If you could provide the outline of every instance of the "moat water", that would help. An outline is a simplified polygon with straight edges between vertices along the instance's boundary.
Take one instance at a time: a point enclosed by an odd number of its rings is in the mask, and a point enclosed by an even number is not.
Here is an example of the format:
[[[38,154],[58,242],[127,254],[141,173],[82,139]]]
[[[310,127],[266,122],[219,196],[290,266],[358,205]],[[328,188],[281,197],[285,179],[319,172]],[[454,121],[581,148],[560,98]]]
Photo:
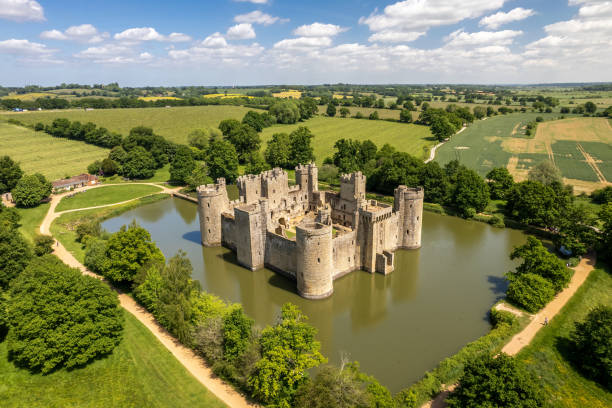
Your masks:
[[[332,363],[339,361],[341,353],[347,353],[351,359],[359,361],[363,371],[376,377],[394,393],[413,383],[442,360],[489,331],[488,310],[504,294],[506,287],[503,274],[515,266],[508,256],[514,246],[522,244],[526,238],[521,231],[494,228],[484,224],[425,212],[423,217],[422,248],[418,250],[400,250],[396,252],[395,271],[387,276],[356,271],[334,282],[334,294],[328,299],[315,301],[303,299],[297,295],[294,282],[266,269],[253,272],[237,265],[234,253],[224,248],[205,248],[201,246],[196,204],[178,199],[168,199],[132,210],[103,223],[104,228],[113,232],[134,219],[151,233],[153,239],[168,259],[180,249],[187,253],[194,269],[193,277],[201,282],[202,289],[215,294],[227,301],[242,303],[245,311],[261,327],[274,322],[282,304],[291,302],[299,306],[317,329],[323,353]]]

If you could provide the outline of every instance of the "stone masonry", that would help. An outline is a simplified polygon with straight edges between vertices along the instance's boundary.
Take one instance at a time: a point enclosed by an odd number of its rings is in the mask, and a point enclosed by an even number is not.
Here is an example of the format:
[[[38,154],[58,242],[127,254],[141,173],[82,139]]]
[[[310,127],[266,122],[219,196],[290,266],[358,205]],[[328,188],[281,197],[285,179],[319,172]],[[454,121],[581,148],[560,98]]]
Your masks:
[[[236,252],[237,260],[241,265],[252,270],[268,267],[296,281],[298,293],[305,298],[320,299],[332,295],[334,280],[356,269],[387,274],[394,270],[394,253],[397,248],[414,249],[421,247],[421,234],[424,191],[422,187],[414,188],[399,186],[395,189],[393,206],[367,199],[365,195],[365,176],[360,172],[342,175],[340,192],[318,191],[318,169],[314,163],[295,167],[296,185],[290,187],[287,172],[278,168],[255,175],[244,175],[237,179],[239,200],[229,201],[224,178],[215,183],[198,187],[198,207],[202,244],[206,246],[225,246]]]

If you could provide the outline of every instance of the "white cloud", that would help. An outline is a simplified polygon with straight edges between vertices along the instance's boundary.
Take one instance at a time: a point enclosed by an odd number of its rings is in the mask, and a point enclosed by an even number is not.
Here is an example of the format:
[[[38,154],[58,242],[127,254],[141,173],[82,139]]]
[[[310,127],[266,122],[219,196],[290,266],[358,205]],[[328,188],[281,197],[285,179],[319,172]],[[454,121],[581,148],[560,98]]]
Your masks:
[[[106,44],[100,46],[90,47],[74,55],[76,58],[88,60],[96,63],[111,64],[118,64],[141,63],[149,62],[154,58],[150,53],[146,52],[139,53],[129,46],[118,44]]]
[[[235,0],[233,1],[240,2],[247,2],[255,4],[267,4],[268,2],[268,0]]]
[[[45,21],[44,12],[42,6],[37,1],[31,0],[0,0],[0,18],[19,22],[30,21]]]
[[[305,37],[330,37],[335,36],[340,33],[348,30],[348,28],[345,28],[338,25],[330,24],[325,24],[316,22],[309,25],[303,25],[297,28],[293,32],[293,34],[298,36]]]
[[[168,55],[174,62],[213,62],[216,64],[221,63],[234,66],[237,65],[250,65],[252,61],[264,51],[263,47],[257,43],[247,45],[221,44],[219,38],[225,41],[218,32],[209,37],[200,45],[188,49],[178,50],[169,50]]]
[[[153,41],[159,41],[182,42],[191,40],[191,37],[182,33],[172,33],[167,37],[159,33],[153,27],[142,27],[138,28],[130,28],[114,35],[114,39],[122,41],[130,42]]]
[[[40,55],[51,54],[57,51],[56,50],[50,49],[45,45],[40,43],[32,42],[28,40],[24,39],[10,39],[8,40],[0,41],[0,53],[3,53],[17,55]]]
[[[227,32],[227,37],[230,39],[238,39],[242,40],[245,39],[250,39],[255,38],[256,34],[251,24],[247,23],[242,23],[236,25],[229,28]]]
[[[51,40],[67,40],[88,43],[98,43],[104,41],[104,39],[109,38],[109,32],[100,33],[92,24],[83,24],[76,26],[71,26],[63,32],[55,29],[47,31],[43,31],[40,35],[40,38]]]
[[[376,34],[370,36],[370,41],[392,42],[407,41],[412,41],[432,27],[454,24],[465,19],[479,17],[487,12],[499,9],[508,0],[464,0],[460,2],[450,2],[446,0],[405,0],[386,6],[381,14],[376,9],[369,17],[360,17],[359,22],[368,25],[369,29]]]
[[[245,23],[260,24],[266,26],[271,25],[279,21],[285,22],[285,19],[282,20],[278,17],[272,16],[266,13],[264,13],[258,10],[249,13],[238,15],[234,17],[234,21],[238,23]]]
[[[205,47],[212,48],[216,48],[225,47],[228,45],[227,42],[223,36],[223,35],[218,32],[216,32],[204,39],[201,44]]]
[[[290,49],[295,50],[317,48],[322,47],[326,47],[330,46],[332,42],[331,38],[327,37],[300,37],[292,39],[285,39],[278,42],[274,44],[274,49]]]
[[[511,45],[515,37],[522,35],[523,31],[511,30],[506,30],[494,32],[492,31],[483,31],[471,33],[467,33],[461,29],[452,33],[445,38],[446,46],[460,47],[484,45]]]
[[[534,15],[535,11],[531,9],[525,9],[521,7],[512,9],[508,12],[499,12],[489,16],[485,17],[480,20],[479,25],[484,26],[490,29],[496,29],[503,25],[507,24],[511,22],[518,21],[522,20]]]

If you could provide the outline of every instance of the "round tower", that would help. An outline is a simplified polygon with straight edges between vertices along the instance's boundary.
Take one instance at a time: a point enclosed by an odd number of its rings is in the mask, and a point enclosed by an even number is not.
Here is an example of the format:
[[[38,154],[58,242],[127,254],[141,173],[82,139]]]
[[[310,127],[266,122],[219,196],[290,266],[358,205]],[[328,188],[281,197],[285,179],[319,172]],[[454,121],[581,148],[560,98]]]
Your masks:
[[[221,181],[214,185],[204,185],[197,188],[198,200],[198,210],[200,225],[201,237],[201,241],[204,246],[220,246],[222,242],[222,235],[221,214],[228,209],[229,203],[225,186],[224,180],[218,180]]]
[[[309,223],[296,226],[297,266],[297,271],[296,276],[298,293],[303,297],[310,299],[321,299],[330,296],[333,292],[333,280],[332,275],[333,269],[332,252],[332,229],[331,225],[325,225],[318,223]]]
[[[396,188],[394,194],[394,210],[399,213],[398,222],[398,247],[408,249],[415,249],[421,247],[422,216],[423,210],[424,189],[422,187],[412,188],[403,185]]]

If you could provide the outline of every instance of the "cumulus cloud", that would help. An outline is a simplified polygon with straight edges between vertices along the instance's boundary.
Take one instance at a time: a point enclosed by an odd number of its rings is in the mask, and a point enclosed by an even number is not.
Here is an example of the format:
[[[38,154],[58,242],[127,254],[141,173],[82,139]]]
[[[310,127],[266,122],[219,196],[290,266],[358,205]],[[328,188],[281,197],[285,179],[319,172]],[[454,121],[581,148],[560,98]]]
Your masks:
[[[45,45],[40,43],[32,42],[28,40],[24,39],[10,39],[8,40],[0,41],[0,53],[3,53],[17,55],[41,55],[50,54],[56,52],[56,50],[50,49]]]
[[[374,34],[368,39],[372,42],[409,42],[423,35],[429,28],[439,26],[454,24],[465,19],[479,17],[487,12],[499,9],[508,0],[465,0],[459,3],[442,0],[405,0],[386,6],[382,12],[374,11],[369,17],[360,17],[359,22],[368,26]]]
[[[299,37],[292,39],[285,39],[278,42],[274,44],[274,49],[288,49],[299,50],[315,48],[324,47],[330,46],[332,42],[331,38],[327,37]]]
[[[224,47],[228,45],[227,42],[223,36],[223,35],[218,32],[216,32],[204,39],[201,44],[205,47],[210,48],[217,48]]]
[[[241,40],[246,39],[250,39],[255,38],[256,35],[251,23],[242,23],[233,26],[228,29],[227,34],[228,39],[239,39]]]
[[[266,13],[264,13],[258,10],[249,13],[238,15],[234,17],[234,21],[238,23],[243,23],[260,24],[266,26],[271,25],[277,22],[285,22],[289,20],[285,19],[282,20],[278,17],[272,16]]]
[[[345,28],[338,25],[330,24],[325,24],[316,22],[309,25],[303,25],[297,28],[293,32],[293,34],[298,36],[305,37],[330,37],[335,36],[340,33],[348,30],[348,28]]]
[[[67,40],[88,43],[99,43],[110,37],[108,32],[100,33],[92,24],[83,24],[76,26],[71,26],[63,32],[56,29],[44,31],[40,34],[40,38],[51,40]]]
[[[254,58],[261,54],[265,49],[257,43],[247,45],[221,44],[218,38],[224,39],[218,36],[213,40],[207,41],[210,37],[200,45],[186,49],[180,50],[169,50],[168,55],[174,62],[213,62],[216,64],[221,63],[231,65],[250,65]]]
[[[77,58],[91,61],[96,63],[109,64],[118,64],[143,63],[151,61],[153,57],[149,52],[139,52],[128,46],[120,44],[106,44],[100,46],[90,47],[74,55]]]
[[[534,15],[535,11],[531,9],[526,9],[519,7],[506,12],[499,12],[489,16],[485,17],[480,20],[479,25],[484,26],[490,29],[496,29],[503,25],[513,22],[522,20]]]
[[[45,21],[43,8],[37,1],[31,0],[0,0],[0,18],[19,22],[30,21]]]
[[[512,30],[506,30],[493,32],[491,31],[483,31],[471,33],[467,33],[461,29],[450,34],[445,39],[447,46],[462,47],[468,46],[489,45],[511,45],[515,37],[522,35],[522,31]]]
[[[152,27],[140,27],[138,28],[130,28],[114,35],[114,39],[121,41],[131,42],[154,41],[162,41],[179,42],[192,40],[190,36],[182,33],[172,33],[168,36],[165,36],[159,33]]]
[[[255,4],[267,4],[268,2],[268,0],[235,0],[233,1],[240,2],[247,2]]]

